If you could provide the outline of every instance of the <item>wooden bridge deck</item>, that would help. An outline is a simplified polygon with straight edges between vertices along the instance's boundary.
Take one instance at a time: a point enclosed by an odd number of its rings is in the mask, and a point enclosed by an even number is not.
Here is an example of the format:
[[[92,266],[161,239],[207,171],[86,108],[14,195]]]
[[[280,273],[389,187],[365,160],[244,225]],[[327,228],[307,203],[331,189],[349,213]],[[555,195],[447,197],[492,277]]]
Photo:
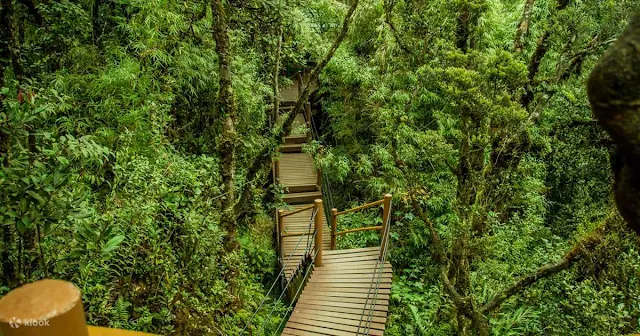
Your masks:
[[[342,336],[361,335],[383,335],[389,303],[392,272],[392,265],[386,261],[383,266],[378,260],[379,247],[358,249],[324,251],[323,261],[324,265],[314,269],[281,335],[295,336],[322,335]]]

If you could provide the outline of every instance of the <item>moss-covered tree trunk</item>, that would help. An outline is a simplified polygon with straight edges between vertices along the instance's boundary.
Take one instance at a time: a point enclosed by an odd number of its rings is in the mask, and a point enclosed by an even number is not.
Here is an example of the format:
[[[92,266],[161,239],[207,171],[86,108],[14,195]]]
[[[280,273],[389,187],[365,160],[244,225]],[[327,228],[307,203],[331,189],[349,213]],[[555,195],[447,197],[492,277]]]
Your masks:
[[[521,20],[516,31],[516,35],[514,41],[514,50],[517,52],[522,52],[524,48],[524,36],[528,33],[532,14],[535,2],[535,0],[526,0]]]
[[[236,201],[236,192],[234,184],[236,160],[236,145],[238,140],[235,126],[237,119],[237,110],[234,99],[232,84],[230,45],[228,33],[228,21],[222,0],[213,0],[211,4],[213,17],[213,36],[216,43],[216,51],[218,55],[219,68],[218,72],[219,82],[218,101],[219,115],[224,116],[224,121],[222,137],[219,149],[222,162],[222,176],[224,187],[225,195],[222,199],[222,215],[221,222],[222,226],[227,232],[228,236],[225,242],[225,249],[230,252],[238,247],[236,236],[236,217],[234,213],[234,208]]]
[[[622,215],[636,232],[640,233],[640,13],[636,13],[629,25],[623,33],[602,58],[592,72],[588,82],[588,92],[593,111],[600,124],[610,135],[618,147],[611,160],[614,177],[614,192],[617,205]]]

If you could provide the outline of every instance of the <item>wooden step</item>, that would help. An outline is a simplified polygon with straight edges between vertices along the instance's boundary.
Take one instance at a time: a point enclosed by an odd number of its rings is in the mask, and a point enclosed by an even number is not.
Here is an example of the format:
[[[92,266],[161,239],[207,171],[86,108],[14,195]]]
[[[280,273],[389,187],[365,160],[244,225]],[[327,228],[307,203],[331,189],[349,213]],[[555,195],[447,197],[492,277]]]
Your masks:
[[[304,184],[306,185],[301,185],[289,186],[285,187],[285,193],[289,194],[293,194],[307,192],[317,191],[320,189],[318,185],[314,184]]]
[[[314,191],[312,192],[304,192],[298,193],[286,194],[283,199],[285,202],[290,204],[305,203],[313,202],[316,199],[321,199],[323,194],[319,191]]]
[[[285,138],[285,145],[288,144],[303,144],[307,142],[307,135],[293,135]]]
[[[298,98],[299,92],[296,81],[294,81],[294,82],[291,86],[284,88],[281,89],[280,92],[281,101],[280,102],[281,105],[288,105],[286,104],[294,105]]]
[[[285,145],[281,147],[280,152],[285,153],[301,153],[304,144],[300,143],[298,144],[295,143],[291,144],[285,144]]]

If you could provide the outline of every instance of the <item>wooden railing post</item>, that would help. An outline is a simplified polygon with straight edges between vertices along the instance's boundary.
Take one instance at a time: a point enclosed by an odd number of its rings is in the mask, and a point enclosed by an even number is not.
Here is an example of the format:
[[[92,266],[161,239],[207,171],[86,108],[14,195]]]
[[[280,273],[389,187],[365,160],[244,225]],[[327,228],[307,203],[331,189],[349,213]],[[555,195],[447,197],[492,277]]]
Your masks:
[[[337,221],[337,215],[338,211],[336,208],[332,208],[331,211],[332,218],[331,219],[331,249],[334,250],[336,249],[336,241]]]
[[[316,212],[314,226],[315,232],[314,251],[315,255],[315,259],[314,263],[315,267],[323,267],[323,262],[322,258],[323,254],[322,252],[323,234],[323,226],[322,221],[323,211],[322,200],[317,198],[314,202]]]
[[[275,161],[274,159],[274,172],[275,174],[274,179],[275,179],[274,183],[278,184],[279,182],[280,169],[280,165],[279,158],[276,157]]]
[[[381,238],[380,253],[379,257],[382,261],[384,252],[385,252],[385,248],[388,243],[387,225],[390,225],[390,221],[388,224],[388,219],[390,215],[390,211],[392,196],[391,194],[384,194],[383,210],[382,223]]]
[[[284,210],[280,209],[281,210],[278,210],[277,220],[278,232],[278,246],[279,256],[280,258],[284,258],[284,252],[283,245],[284,247],[283,237],[282,237],[284,233],[284,220],[283,213],[284,215]]]
[[[311,120],[311,106],[310,102],[307,102],[305,108],[305,120],[309,127],[310,128],[312,127]]]
[[[312,139],[313,141],[313,131],[311,119],[311,103],[307,102],[305,107],[305,111],[303,111],[308,129],[307,136],[307,142],[311,142]]]

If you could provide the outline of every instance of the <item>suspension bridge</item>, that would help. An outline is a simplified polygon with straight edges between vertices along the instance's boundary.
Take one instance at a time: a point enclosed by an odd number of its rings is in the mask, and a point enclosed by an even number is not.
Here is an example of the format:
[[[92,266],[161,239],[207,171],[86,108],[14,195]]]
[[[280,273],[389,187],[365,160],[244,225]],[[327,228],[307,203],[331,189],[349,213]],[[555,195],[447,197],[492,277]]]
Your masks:
[[[286,138],[279,157],[274,163],[274,176],[284,189],[283,199],[287,206],[276,213],[277,246],[281,272],[282,293],[279,299],[286,293],[289,297],[291,313],[276,330],[287,336],[311,336],[326,335],[339,336],[362,335],[383,335],[387,316],[392,277],[392,265],[387,261],[388,241],[390,225],[392,195],[387,194],[380,200],[343,211],[334,208],[330,185],[320,170],[315,168],[313,157],[304,151],[305,145],[317,136],[311,112],[311,104],[307,101],[304,111],[295,116],[293,130],[302,130]],[[339,218],[343,215],[376,207],[381,208],[382,225],[338,231]],[[337,239],[346,234],[372,230],[380,232],[380,246],[349,249],[337,249]],[[305,80],[305,72],[293,78],[293,85],[282,91],[281,114],[290,113]],[[329,207],[324,205],[323,199],[327,201]],[[256,329],[259,335],[264,330]]]

